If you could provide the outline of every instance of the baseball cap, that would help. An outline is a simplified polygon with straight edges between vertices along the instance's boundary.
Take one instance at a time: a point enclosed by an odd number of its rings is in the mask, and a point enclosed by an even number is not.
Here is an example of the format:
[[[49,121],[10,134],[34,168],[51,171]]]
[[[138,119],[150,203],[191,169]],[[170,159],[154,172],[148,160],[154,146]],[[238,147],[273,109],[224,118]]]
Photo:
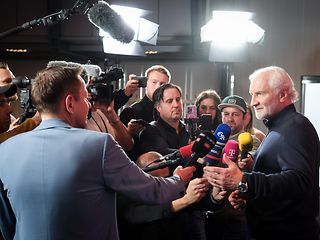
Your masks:
[[[240,110],[245,113],[247,112],[246,109],[247,109],[246,104],[246,103],[243,98],[237,95],[233,95],[225,97],[222,101],[218,106],[218,107],[221,112],[223,108],[228,107],[234,107]]]

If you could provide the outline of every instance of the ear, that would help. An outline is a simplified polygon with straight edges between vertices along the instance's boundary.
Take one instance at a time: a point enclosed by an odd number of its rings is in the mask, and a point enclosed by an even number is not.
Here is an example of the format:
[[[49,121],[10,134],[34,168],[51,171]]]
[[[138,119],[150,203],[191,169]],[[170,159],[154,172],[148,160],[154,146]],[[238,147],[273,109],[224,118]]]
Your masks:
[[[74,101],[75,100],[74,97],[72,95],[68,94],[65,99],[65,107],[67,112],[70,113],[74,113],[74,109],[75,111],[74,106],[75,108]]]
[[[161,112],[159,110],[161,109],[160,104],[156,104],[156,106],[155,107],[158,112]]]
[[[280,102],[284,102],[287,101],[288,96],[287,91],[288,90],[281,90],[279,94],[279,100]]]

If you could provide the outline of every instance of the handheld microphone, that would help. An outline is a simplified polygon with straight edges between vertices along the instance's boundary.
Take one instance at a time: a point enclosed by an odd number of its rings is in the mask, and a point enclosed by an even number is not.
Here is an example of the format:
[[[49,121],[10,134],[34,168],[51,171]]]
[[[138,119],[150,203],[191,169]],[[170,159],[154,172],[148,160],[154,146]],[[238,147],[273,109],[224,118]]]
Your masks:
[[[172,160],[176,160],[182,158],[191,156],[193,152],[192,150],[193,146],[193,144],[189,144],[189,145],[184,146],[180,148],[172,153],[166,155],[154,161],[155,162],[160,162]]]
[[[214,133],[214,137],[215,136],[217,140],[215,145],[214,146],[211,150],[204,158],[205,161],[207,166],[217,166],[221,165],[222,161],[222,151],[225,145],[228,140],[231,133],[231,128],[226,124],[219,124],[217,128]]]
[[[234,161],[232,162],[237,162],[238,157],[239,153],[239,145],[237,141],[231,139],[230,141],[229,139],[224,148],[224,153],[226,153],[226,154],[230,160]]]
[[[191,151],[193,152],[191,156],[191,159],[187,162],[186,166],[188,166],[193,165],[198,158],[202,158],[207,155],[212,148],[213,148],[216,143],[217,140],[215,136],[209,131],[203,131],[205,132],[201,132],[195,141],[192,147]]]
[[[216,141],[215,138],[211,132],[207,131],[200,134],[199,136],[193,144],[190,144],[180,148],[180,149],[159,159],[154,161],[155,162],[162,162],[154,166],[143,168],[143,171],[148,172],[159,169],[164,168],[168,166],[176,164],[180,164],[182,158],[191,156],[191,158],[185,166],[185,167],[191,165],[200,157],[204,157],[210,150],[214,145]]]
[[[253,139],[250,133],[249,132],[245,132],[240,134],[239,134],[238,138],[240,153],[241,151],[241,159],[247,158],[248,152],[252,150],[253,146]]]
[[[94,4],[87,12],[89,20],[93,24],[104,31],[109,33],[111,37],[123,43],[128,43],[132,41],[135,33],[133,29],[129,26],[119,14],[113,10],[107,2],[103,1],[99,1],[99,2]]]

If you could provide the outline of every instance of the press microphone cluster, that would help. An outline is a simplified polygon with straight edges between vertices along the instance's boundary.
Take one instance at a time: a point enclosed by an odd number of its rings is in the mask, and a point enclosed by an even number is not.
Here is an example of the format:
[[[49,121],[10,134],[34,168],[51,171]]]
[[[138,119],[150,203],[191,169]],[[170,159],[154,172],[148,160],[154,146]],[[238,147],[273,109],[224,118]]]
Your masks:
[[[191,157],[191,159],[184,165],[187,166],[193,165],[196,160],[201,157],[204,157],[210,150],[215,144],[216,140],[215,136],[209,131],[205,131],[205,132],[200,133],[194,143],[182,147],[178,150],[159,159],[154,162],[160,162],[159,164],[152,166],[144,168],[143,167],[143,171],[148,172],[159,169],[167,167],[171,165],[178,164],[182,164],[182,159],[186,157]]]

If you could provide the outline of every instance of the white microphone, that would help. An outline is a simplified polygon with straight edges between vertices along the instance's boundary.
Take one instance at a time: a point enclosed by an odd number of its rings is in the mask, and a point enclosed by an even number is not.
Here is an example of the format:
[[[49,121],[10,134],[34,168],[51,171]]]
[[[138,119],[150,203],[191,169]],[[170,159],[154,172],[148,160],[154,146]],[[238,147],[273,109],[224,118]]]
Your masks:
[[[123,43],[128,43],[132,41],[135,33],[133,29],[127,24],[121,16],[110,7],[108,3],[103,1],[99,1],[98,3],[93,4],[93,6],[88,10],[87,14],[90,21],[92,23],[96,26],[104,31],[109,33],[111,37]]]

